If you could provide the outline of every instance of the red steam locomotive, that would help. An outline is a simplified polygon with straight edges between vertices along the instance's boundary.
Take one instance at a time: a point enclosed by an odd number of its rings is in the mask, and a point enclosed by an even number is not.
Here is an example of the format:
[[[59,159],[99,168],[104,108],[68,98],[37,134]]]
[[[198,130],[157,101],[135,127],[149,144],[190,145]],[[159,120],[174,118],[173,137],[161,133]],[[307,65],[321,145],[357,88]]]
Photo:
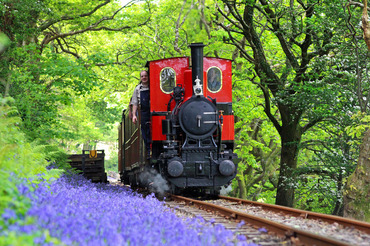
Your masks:
[[[173,193],[180,193],[186,190],[197,190],[205,193],[218,194],[222,186],[229,184],[236,175],[237,171],[236,154],[233,153],[234,143],[234,117],[232,109],[232,65],[230,60],[217,58],[203,57],[203,44],[199,43],[190,44],[191,52],[191,65],[188,57],[171,58],[152,61],[147,62],[150,83],[151,153],[147,153],[140,131],[140,120],[134,125],[131,120],[129,110],[124,110],[119,130],[119,171],[122,183],[133,185],[156,185],[156,177],[161,176],[168,185],[168,189]]]

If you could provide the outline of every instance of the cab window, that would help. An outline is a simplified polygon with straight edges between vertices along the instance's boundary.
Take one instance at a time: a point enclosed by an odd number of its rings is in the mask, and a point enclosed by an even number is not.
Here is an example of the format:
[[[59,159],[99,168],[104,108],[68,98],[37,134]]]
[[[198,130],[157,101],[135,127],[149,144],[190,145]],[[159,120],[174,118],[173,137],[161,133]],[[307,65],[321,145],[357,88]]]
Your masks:
[[[174,70],[174,69],[167,67],[165,68],[163,68],[160,74],[160,87],[163,92],[168,94],[171,93],[172,93],[173,89],[176,85],[176,74]]]
[[[208,69],[207,74],[207,86],[208,90],[214,93],[220,91],[222,87],[222,74],[221,70],[217,67],[212,67]]]

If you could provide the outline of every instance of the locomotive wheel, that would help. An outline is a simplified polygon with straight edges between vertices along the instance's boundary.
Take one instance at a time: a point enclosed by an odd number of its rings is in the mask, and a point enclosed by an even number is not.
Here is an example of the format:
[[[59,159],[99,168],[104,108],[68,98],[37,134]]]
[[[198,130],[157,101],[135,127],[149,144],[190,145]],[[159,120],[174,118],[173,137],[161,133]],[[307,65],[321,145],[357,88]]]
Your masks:
[[[126,185],[130,185],[129,175],[128,177],[127,173],[123,172],[125,173],[121,173],[120,178],[122,183]]]
[[[107,173],[104,172],[101,177],[101,181],[104,183],[109,183],[108,180]]]
[[[171,194],[177,195],[180,195],[181,194],[180,189],[173,184],[171,184],[171,190],[170,188]]]
[[[129,178],[129,184],[131,187],[132,188],[137,188],[138,186],[137,181],[136,174],[132,174],[134,175],[130,175]]]
[[[218,188],[213,188],[212,190],[211,188],[210,194],[211,196],[218,197],[220,194],[220,190],[222,189]]]

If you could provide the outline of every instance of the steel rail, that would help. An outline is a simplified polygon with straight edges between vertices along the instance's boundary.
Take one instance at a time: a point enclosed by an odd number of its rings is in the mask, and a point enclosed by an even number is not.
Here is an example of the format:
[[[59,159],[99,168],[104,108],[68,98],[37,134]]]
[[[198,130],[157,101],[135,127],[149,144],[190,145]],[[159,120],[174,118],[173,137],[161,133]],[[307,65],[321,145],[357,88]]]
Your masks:
[[[171,195],[171,198],[176,201],[184,202],[189,205],[193,205],[199,208],[204,210],[208,210],[217,212],[222,215],[231,219],[238,220],[242,220],[256,226],[265,228],[269,231],[273,232],[280,236],[287,237],[291,238],[296,243],[301,243],[305,245],[328,246],[348,246],[349,244],[341,241],[316,234],[305,231],[292,227],[269,220],[259,217],[251,215],[220,206],[202,201],[192,199],[175,195]]]
[[[264,209],[275,212],[280,213],[288,214],[297,217],[303,217],[301,218],[320,220],[330,223],[337,223],[346,227],[352,227],[364,232],[370,235],[370,223],[359,221],[354,220],[337,216],[324,214],[308,211],[293,208],[277,205],[268,204],[264,203],[247,200],[236,198],[223,196],[219,196],[219,198],[243,204],[246,204],[263,207],[261,208]]]

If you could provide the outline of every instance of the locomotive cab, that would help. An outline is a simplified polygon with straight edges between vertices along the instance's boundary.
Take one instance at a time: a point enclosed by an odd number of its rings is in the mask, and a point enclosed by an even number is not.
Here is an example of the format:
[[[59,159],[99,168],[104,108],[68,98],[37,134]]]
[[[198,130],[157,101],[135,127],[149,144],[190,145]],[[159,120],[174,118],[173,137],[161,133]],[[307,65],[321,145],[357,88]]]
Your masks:
[[[135,181],[145,165],[153,167],[166,179],[172,192],[178,193],[185,189],[208,191],[216,195],[221,186],[229,184],[236,174],[237,170],[236,156],[233,152],[234,142],[234,118],[232,108],[231,61],[226,59],[203,57],[203,44],[197,43],[191,45],[191,60],[187,57],[162,59],[148,62],[147,66],[149,71],[150,89],[151,135],[152,144],[151,149],[152,154],[149,162],[135,163],[127,159],[132,159],[133,151],[123,151],[129,149],[128,145],[134,138],[128,134],[121,138],[119,157],[121,180],[131,184]],[[127,122],[127,118],[123,117],[121,133],[132,126]]]

